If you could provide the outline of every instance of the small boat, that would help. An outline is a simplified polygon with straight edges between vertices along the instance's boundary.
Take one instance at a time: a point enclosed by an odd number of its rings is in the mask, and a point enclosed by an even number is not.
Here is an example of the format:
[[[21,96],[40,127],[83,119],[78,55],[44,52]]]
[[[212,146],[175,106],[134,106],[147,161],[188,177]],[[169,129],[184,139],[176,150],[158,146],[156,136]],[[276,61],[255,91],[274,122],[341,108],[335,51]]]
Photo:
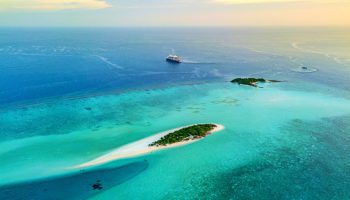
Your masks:
[[[174,63],[181,63],[182,61],[180,57],[176,55],[169,55],[166,59],[167,62]]]

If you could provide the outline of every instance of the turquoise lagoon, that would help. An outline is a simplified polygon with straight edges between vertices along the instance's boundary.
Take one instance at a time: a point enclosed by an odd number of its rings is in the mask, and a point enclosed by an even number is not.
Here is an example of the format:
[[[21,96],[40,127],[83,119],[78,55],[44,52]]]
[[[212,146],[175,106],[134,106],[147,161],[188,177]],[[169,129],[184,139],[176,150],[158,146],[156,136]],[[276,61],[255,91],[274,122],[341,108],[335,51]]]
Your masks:
[[[66,90],[64,94],[36,96],[24,102],[24,95],[15,103],[8,104],[12,97],[4,100],[0,115],[1,134],[0,151],[0,199],[92,199],[96,200],[113,199],[349,199],[350,173],[350,100],[348,55],[339,47],[336,55],[319,53],[334,48],[318,43],[321,47],[305,42],[307,36],[274,38],[275,33],[264,34],[264,38],[280,43],[266,46],[255,36],[256,42],[243,37],[238,45],[229,48],[215,38],[208,43],[195,41],[194,46],[219,46],[215,55],[228,56],[223,49],[250,49],[247,55],[234,56],[238,67],[230,67],[226,64],[214,64],[216,68],[213,72],[208,63],[186,64],[177,69],[171,65],[167,77],[176,76],[174,70],[182,71],[181,79],[174,82],[154,82],[141,88],[129,86],[115,92],[106,87],[85,89],[79,88],[74,92]],[[224,130],[195,143],[177,148],[168,149],[137,157],[119,160],[87,169],[72,169],[71,167],[103,155],[121,146],[163,131],[196,123],[217,123],[225,125]],[[235,85],[227,81],[239,75],[252,75],[283,80],[287,82],[262,84],[262,88]],[[318,73],[296,73],[292,69],[302,64],[318,68]],[[98,182],[102,184],[103,190],[93,190],[92,185]],[[187,66],[192,70],[189,77],[183,66]],[[8,87],[3,93],[13,93]],[[205,70],[213,76],[204,76]],[[33,86],[22,90],[33,90]]]
[[[1,172],[1,185],[78,172],[68,168],[104,154],[120,146],[162,131],[194,123],[213,122],[223,124],[226,129],[199,142],[187,146],[165,150],[140,157],[116,161],[96,168],[112,168],[134,162],[147,160],[148,166],[145,171],[127,182],[98,195],[96,199],[108,199],[112,195],[124,199],[141,199],[146,192],[150,199],[173,198],[199,198],[209,190],[214,192],[207,198],[228,197],[244,194],[234,192],[235,188],[224,187],[245,187],[241,184],[272,184],[264,181],[260,183],[250,179],[260,176],[280,184],[284,183],[294,192],[305,193],[297,187],[305,187],[303,183],[314,187],[321,183],[297,182],[293,174],[292,168],[305,168],[311,172],[294,169],[303,176],[318,176],[322,184],[323,174],[328,172],[325,168],[332,167],[333,162],[340,162],[345,149],[331,149],[329,153],[325,148],[337,141],[344,143],[342,137],[329,141],[325,137],[337,137],[349,130],[348,119],[350,112],[350,100],[320,93],[313,93],[302,91],[283,91],[278,84],[267,85],[262,89],[233,85],[226,82],[193,85],[151,90],[65,101],[2,113],[8,124],[15,124],[18,116],[29,123],[41,119],[38,123],[45,128],[53,120],[64,118],[75,124],[68,128],[74,131],[59,135],[42,132],[33,137],[6,141],[1,144]],[[346,173],[345,164],[328,170],[341,170],[337,173]],[[285,173],[289,173],[271,180],[271,176],[277,176],[275,169]],[[318,160],[321,153],[327,153],[327,160]],[[267,190],[263,186],[252,188]],[[337,127],[340,122],[344,127]],[[87,105],[92,110],[86,110]],[[49,109],[50,116],[46,116]],[[26,124],[30,130],[30,124]]]

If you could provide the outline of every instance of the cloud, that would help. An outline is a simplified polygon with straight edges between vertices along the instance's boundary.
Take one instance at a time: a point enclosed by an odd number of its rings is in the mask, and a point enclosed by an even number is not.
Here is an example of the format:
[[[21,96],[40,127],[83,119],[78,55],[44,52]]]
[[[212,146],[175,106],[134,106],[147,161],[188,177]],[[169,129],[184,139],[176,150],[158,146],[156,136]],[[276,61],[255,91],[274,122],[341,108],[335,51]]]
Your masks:
[[[0,10],[56,10],[79,9],[101,9],[106,8],[111,6],[104,0],[1,0],[0,3]]]

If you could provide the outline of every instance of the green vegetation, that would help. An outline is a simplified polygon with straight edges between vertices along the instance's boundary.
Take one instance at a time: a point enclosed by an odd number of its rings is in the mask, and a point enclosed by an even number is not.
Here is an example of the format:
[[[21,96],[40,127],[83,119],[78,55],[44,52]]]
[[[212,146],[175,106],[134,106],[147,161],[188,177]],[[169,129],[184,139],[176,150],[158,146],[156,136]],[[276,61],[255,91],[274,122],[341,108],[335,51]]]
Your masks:
[[[199,125],[195,125],[184,128],[181,129],[173,132],[163,137],[159,140],[149,145],[150,146],[167,146],[165,145],[176,143],[193,139],[197,139],[202,138],[208,135],[210,131],[211,131],[217,126],[214,124],[197,124]]]
[[[237,78],[233,80],[232,79],[231,83],[236,83],[242,85],[247,85],[255,87],[257,87],[257,83],[262,83],[269,82],[273,83],[280,82],[282,81],[274,80],[268,80],[261,78]]]
[[[243,85],[247,85],[255,87],[257,87],[257,83],[260,82],[266,82],[268,81],[262,78],[237,78],[233,80],[232,79],[231,83],[237,83]]]

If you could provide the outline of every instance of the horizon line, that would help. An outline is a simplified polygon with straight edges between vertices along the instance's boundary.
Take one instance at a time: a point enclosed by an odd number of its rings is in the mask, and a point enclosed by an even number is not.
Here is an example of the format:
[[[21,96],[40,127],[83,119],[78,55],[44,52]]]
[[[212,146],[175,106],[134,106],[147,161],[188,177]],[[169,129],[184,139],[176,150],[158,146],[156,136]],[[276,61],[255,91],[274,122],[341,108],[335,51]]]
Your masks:
[[[65,26],[19,26],[13,25],[15,26],[0,25],[0,28],[350,28],[350,25],[245,25],[236,25],[238,26],[232,25],[219,25],[197,26],[186,25],[170,26],[160,26],[162,25],[156,26],[86,26],[82,25],[76,26],[69,26],[71,25]]]

